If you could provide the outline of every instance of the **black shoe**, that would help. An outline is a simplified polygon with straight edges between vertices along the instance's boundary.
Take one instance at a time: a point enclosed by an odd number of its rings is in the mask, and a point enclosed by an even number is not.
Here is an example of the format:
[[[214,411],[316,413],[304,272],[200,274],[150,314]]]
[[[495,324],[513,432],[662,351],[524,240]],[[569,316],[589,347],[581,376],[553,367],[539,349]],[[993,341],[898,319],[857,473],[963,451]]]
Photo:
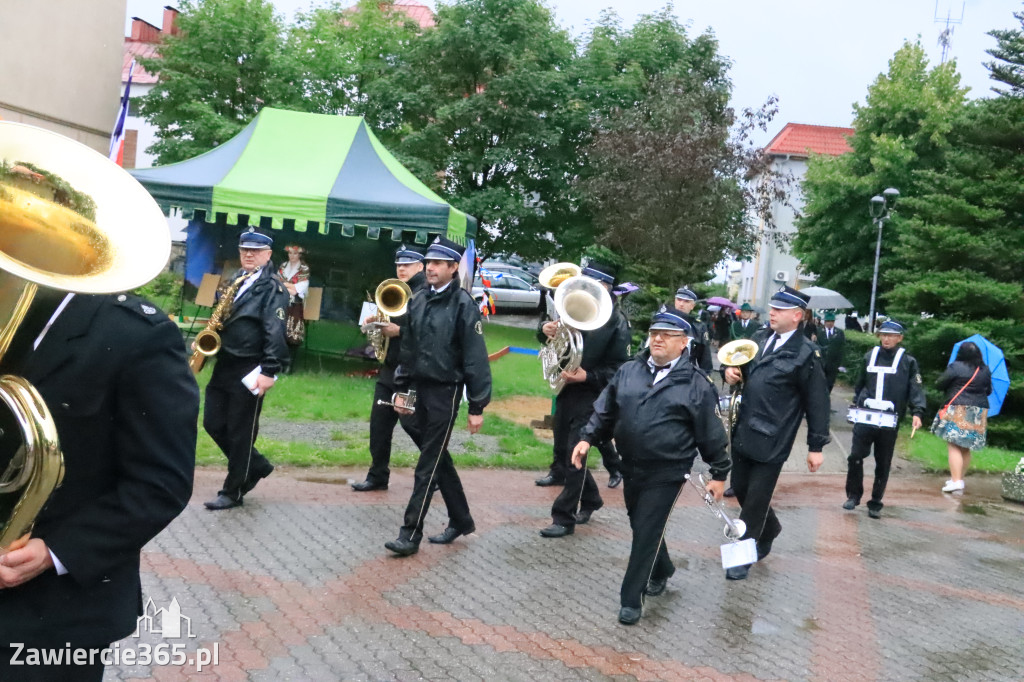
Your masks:
[[[843,504],[842,506],[844,510],[853,510],[858,505],[858,501],[854,498],[848,498]]]
[[[621,474],[617,472],[610,473],[610,476],[607,485],[608,488],[615,488],[619,486],[622,482],[622,478]]]
[[[549,474],[542,478],[535,480],[535,484],[542,487],[557,486],[561,486],[565,484],[565,479],[557,478]]]
[[[436,544],[449,544],[461,535],[468,535],[475,532],[475,524],[464,530],[460,530],[450,526],[446,528],[441,534],[428,537],[428,542]]]
[[[766,540],[759,540],[755,542],[758,560],[762,560],[771,553],[774,537]]]
[[[581,510],[575,514],[575,520],[578,525],[582,525],[586,524],[590,521],[592,514],[594,510]]]
[[[651,578],[648,582],[644,590],[644,594],[651,596],[658,596],[662,594],[666,588],[667,584],[667,578],[661,579],[655,579]]]
[[[641,608],[621,607],[619,612],[618,619],[620,623],[627,625],[634,625],[640,620],[642,612]]]
[[[208,510],[222,510],[242,506],[243,502],[241,498],[236,501],[226,495],[218,494],[218,496],[212,500],[205,502],[204,505]]]
[[[743,565],[730,568],[726,570],[726,576],[727,580],[745,580],[748,576],[750,565]]]
[[[268,477],[273,472],[275,468],[273,465],[269,465],[269,468],[254,476],[247,478],[241,489],[242,495],[244,495],[251,491],[261,479]]]
[[[729,498],[735,497],[735,493],[733,487],[731,486],[724,491],[723,496]]]
[[[868,508],[868,516],[873,519],[881,519],[881,509],[876,509]]]
[[[558,524],[553,524],[539,531],[541,536],[551,538],[558,538],[573,534],[574,532],[574,527],[560,525]]]
[[[398,539],[385,543],[385,548],[400,556],[409,556],[418,552],[419,547],[419,543],[407,539],[399,538]]]
[[[352,484],[353,490],[362,492],[367,491],[384,490],[388,490],[388,483],[379,483],[373,482],[368,479],[362,482]]]

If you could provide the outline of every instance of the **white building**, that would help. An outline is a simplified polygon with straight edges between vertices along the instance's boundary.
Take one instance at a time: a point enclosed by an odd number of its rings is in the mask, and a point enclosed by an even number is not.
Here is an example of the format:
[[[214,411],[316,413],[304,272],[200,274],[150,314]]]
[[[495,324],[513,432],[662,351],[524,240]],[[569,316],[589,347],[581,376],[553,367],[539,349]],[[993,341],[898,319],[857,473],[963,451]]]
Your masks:
[[[796,232],[796,214],[804,205],[801,187],[810,154],[824,154],[838,156],[851,151],[847,139],[855,130],[848,128],[789,123],[773,139],[766,148],[773,161],[774,168],[784,174],[792,175],[796,183],[790,198],[791,207],[777,203],[771,208],[777,229],[784,235],[791,236]],[[737,302],[749,302],[756,308],[766,310],[769,297],[784,284],[798,289],[813,284],[813,273],[804,272],[798,259],[790,253],[787,246],[778,247],[771,239],[763,237],[753,260],[741,264]]]

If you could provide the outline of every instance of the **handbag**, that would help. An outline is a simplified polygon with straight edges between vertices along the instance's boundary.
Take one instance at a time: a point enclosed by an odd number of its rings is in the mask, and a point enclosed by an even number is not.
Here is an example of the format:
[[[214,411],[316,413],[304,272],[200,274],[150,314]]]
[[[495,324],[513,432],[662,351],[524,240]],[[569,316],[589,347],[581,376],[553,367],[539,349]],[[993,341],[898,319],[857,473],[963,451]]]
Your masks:
[[[948,410],[956,399],[970,384],[976,376],[981,367],[977,367],[972,375],[972,376],[950,401],[947,405],[938,411],[938,418],[945,420]]]

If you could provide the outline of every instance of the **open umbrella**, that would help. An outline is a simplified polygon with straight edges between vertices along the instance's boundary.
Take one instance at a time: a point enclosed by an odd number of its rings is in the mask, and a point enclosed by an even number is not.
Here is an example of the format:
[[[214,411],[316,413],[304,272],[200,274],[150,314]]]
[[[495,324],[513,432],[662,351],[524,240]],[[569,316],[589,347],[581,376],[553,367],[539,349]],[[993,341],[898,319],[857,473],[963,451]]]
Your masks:
[[[990,370],[992,385],[992,393],[988,396],[989,404],[988,416],[992,417],[999,414],[1010,384],[1010,380],[1003,351],[978,333],[955,344],[950,357],[950,364],[955,361],[960,346],[965,342],[973,342],[981,352],[983,360]]]
[[[841,294],[833,290],[821,287],[812,286],[799,290],[804,294],[810,297],[808,307],[814,309],[851,309],[855,306]]]
[[[723,307],[733,308],[737,308],[737,305],[726,298],[715,296],[717,297],[712,297],[705,300],[705,303],[709,305],[715,305]]]

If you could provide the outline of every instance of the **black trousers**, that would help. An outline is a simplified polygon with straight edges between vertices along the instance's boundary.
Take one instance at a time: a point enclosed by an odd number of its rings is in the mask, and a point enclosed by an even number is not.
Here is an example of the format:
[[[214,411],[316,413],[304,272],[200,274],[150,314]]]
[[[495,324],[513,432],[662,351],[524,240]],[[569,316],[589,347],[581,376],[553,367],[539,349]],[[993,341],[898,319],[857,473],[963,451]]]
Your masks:
[[[263,398],[255,396],[241,383],[241,379],[256,367],[256,362],[223,356],[218,358],[205,393],[203,427],[228,458],[228,472],[220,493],[234,500],[240,500],[260,478],[271,470],[272,465],[254,446],[258,431]]]
[[[593,409],[593,403],[599,394],[591,391],[575,391],[561,394],[556,401],[555,426],[555,448],[557,454],[560,447],[563,454],[565,485],[551,507],[553,523],[569,527],[575,527],[575,513],[579,510],[595,511],[604,505],[597,485],[585,462],[580,470],[571,465],[571,452],[579,441],[581,432],[589,419]]]
[[[865,458],[871,455],[873,446],[875,461],[874,481],[872,488],[872,496],[867,505],[869,509],[881,510],[883,506],[882,501],[889,477],[894,450],[899,430],[895,428],[881,428],[864,424],[856,424],[853,430],[851,453],[848,458],[848,471],[846,485],[846,496],[860,502],[864,492],[863,479],[863,463]]]
[[[663,467],[645,469],[631,465],[628,461],[623,461],[624,499],[632,531],[632,542],[630,555],[620,592],[620,602],[623,607],[642,608],[644,589],[650,579],[668,579],[676,570],[669,556],[664,539],[665,530],[676,501],[685,481],[677,465],[673,471]]]
[[[829,393],[831,393],[836,381],[839,371],[838,365],[833,366],[825,365],[824,371],[827,383]]]
[[[417,392],[416,408],[414,413],[416,428],[421,435],[419,459],[415,470],[413,492],[407,507],[399,537],[419,543],[422,537],[423,525],[431,500],[431,485],[436,480],[449,515],[449,525],[460,530],[469,530],[474,524],[462,485],[447,448],[453,426],[457,417],[463,389],[462,384],[423,383],[413,386]]]
[[[734,452],[731,479],[733,488],[741,507],[740,519],[747,525],[743,539],[767,540],[774,539],[781,531],[781,525],[771,505],[772,497],[784,462],[761,462],[750,459],[739,452]]]
[[[400,415],[389,405],[377,405],[378,399],[390,402],[396,390],[391,382],[378,380],[376,384],[371,409],[370,422],[369,448],[372,462],[365,480],[375,484],[385,484],[389,482],[390,471],[389,466],[391,454],[394,428],[399,422],[418,448],[421,444],[418,430],[415,425],[415,415]]]
[[[568,393],[564,392],[555,399],[555,413],[553,419],[553,434],[554,438],[553,459],[548,473],[557,480],[564,481],[567,473],[571,466],[571,453],[577,441],[569,443],[566,434],[571,432],[570,418],[573,413],[572,408],[562,408],[562,404],[568,402],[578,402],[578,398],[581,394],[575,390]],[[611,474],[619,473],[621,469],[621,458],[614,444],[610,440],[596,445],[601,455],[604,468]],[[599,393],[595,393],[589,402],[591,408]]]

